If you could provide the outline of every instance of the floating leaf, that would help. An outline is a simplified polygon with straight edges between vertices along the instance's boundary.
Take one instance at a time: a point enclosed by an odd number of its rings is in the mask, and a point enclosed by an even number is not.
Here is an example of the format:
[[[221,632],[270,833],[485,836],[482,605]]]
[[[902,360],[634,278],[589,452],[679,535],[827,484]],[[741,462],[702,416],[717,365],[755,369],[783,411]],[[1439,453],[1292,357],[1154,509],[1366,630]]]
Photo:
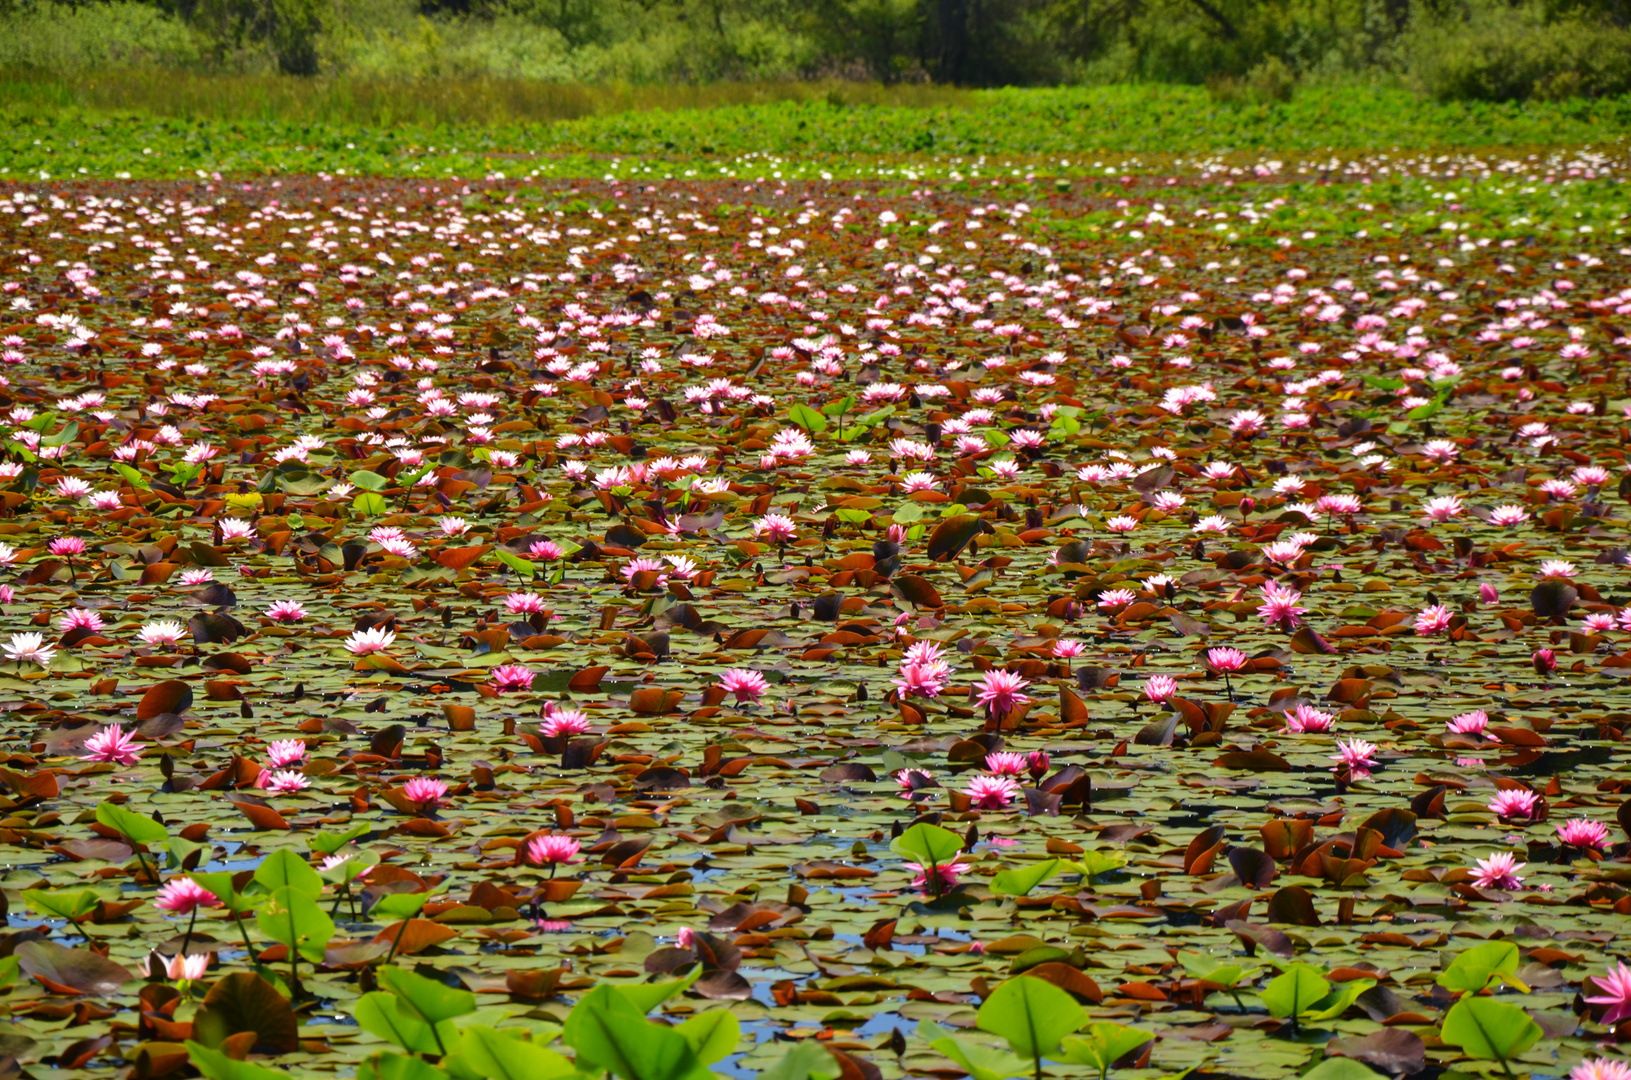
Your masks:
[[[83,948],[70,949],[49,941],[27,941],[16,946],[15,954],[23,972],[69,991],[107,996],[113,994],[134,977],[131,972],[115,962]]]

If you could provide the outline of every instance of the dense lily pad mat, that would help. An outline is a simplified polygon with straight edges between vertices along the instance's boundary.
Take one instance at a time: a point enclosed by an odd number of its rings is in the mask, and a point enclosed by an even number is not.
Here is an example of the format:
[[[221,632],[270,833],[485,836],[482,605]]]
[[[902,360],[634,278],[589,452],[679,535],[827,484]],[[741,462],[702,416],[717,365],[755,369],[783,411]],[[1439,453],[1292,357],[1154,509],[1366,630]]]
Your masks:
[[[1200,162],[1159,177],[883,185],[846,182],[461,183],[343,179],[12,187],[0,200],[4,287],[4,714],[6,1055],[30,1074],[259,1076],[243,1059],[306,1074],[497,1077],[611,1070],[631,1080],[776,1068],[776,1075],[1292,1075],[1486,1071],[1555,1076],[1613,1049],[1631,988],[1615,966],[1626,950],[1628,651],[1625,205],[1615,156],[1561,153]]]

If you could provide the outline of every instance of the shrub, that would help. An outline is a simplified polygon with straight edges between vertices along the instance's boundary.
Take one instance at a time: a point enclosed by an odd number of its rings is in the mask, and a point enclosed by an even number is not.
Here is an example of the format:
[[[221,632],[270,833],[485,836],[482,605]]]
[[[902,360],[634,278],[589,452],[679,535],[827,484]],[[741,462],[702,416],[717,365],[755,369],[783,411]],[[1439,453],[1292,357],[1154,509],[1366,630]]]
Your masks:
[[[1416,37],[1413,73],[1426,91],[1441,99],[1507,101],[1534,98],[1548,100],[1615,95],[1631,91],[1631,31],[1572,13],[1548,22],[1539,7],[1512,8],[1497,6],[1478,9],[1464,22],[1426,27]]]
[[[206,41],[189,24],[150,5],[120,0],[103,4],[79,6],[48,2],[19,4],[0,13],[0,69],[70,72],[145,65],[193,66],[206,54]]]
[[[1269,104],[1290,102],[1294,96],[1298,81],[1296,74],[1278,57],[1271,57],[1250,70],[1244,77],[1213,76],[1205,83],[1212,99],[1221,104],[1237,107],[1250,104]]]

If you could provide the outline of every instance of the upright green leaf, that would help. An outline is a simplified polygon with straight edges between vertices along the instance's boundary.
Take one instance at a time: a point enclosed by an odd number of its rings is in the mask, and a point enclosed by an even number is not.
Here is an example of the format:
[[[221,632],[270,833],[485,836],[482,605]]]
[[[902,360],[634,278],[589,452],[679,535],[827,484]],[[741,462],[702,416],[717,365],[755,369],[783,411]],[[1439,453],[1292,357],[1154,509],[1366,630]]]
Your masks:
[[[188,858],[207,849],[207,845],[193,842],[179,836],[168,837],[166,852],[165,868],[172,871],[182,871]]]
[[[1065,1061],[1075,1064],[1083,1064],[1096,1069],[1101,1079],[1105,1076],[1113,1063],[1152,1040],[1154,1036],[1132,1027],[1113,1022],[1103,1021],[1090,1024],[1083,1035],[1066,1038],[1062,1043]]]
[[[1036,1061],[1057,1051],[1063,1037],[1082,1028],[1088,1021],[1087,1014],[1071,995],[1050,983],[1036,977],[1021,976],[1004,981],[979,1008],[975,1022],[979,1029],[1006,1038],[1013,1052]]]
[[[577,1051],[578,1069],[588,1067],[612,1072],[626,1080],[712,1080],[712,1075],[698,1060],[686,1038],[676,1030],[649,1023],[637,1008],[610,986],[601,985],[586,993],[570,1013],[562,1038]]]
[[[369,911],[370,916],[378,918],[408,919],[418,915],[432,895],[429,891],[419,893],[390,893],[375,901]]]
[[[1441,1034],[1444,1042],[1461,1047],[1464,1052],[1476,1059],[1506,1062],[1518,1057],[1542,1037],[1543,1029],[1521,1008],[1486,997],[1469,996],[1461,998],[1450,1010],[1443,1022]]]
[[[948,829],[921,821],[907,829],[890,843],[891,850],[924,866],[936,866],[951,863],[962,850],[964,841],[960,835]]]
[[[138,490],[150,490],[151,485],[148,477],[139,470],[122,462],[115,462],[112,467],[129,483]]]
[[[221,1051],[210,1048],[189,1040],[186,1045],[191,1062],[203,1075],[211,1080],[288,1080],[288,1074],[282,1070],[270,1068],[250,1062],[234,1060]]]
[[[1214,957],[1188,951],[1181,951],[1177,956],[1187,975],[1223,986],[1230,987],[1244,980],[1254,977],[1262,971],[1261,967],[1246,968]]]
[[[493,549],[492,554],[500,561],[524,577],[530,578],[537,573],[538,567],[536,563],[515,554],[501,546]]]
[[[972,1080],[1003,1080],[1007,1078],[1029,1076],[1034,1070],[1033,1062],[1007,1051],[998,1050],[957,1038],[953,1032],[932,1021],[924,1020],[919,1023],[918,1035],[934,1049],[953,1061],[968,1073]]]
[[[399,1007],[400,1000],[396,995],[383,991],[375,991],[361,996],[353,1007],[353,1016],[361,1028],[412,1053],[440,1054],[457,1037],[457,1030],[450,1021],[446,1021],[435,1031],[420,1018]]]
[[[475,1011],[475,996],[470,991],[449,986],[437,981],[397,967],[380,968],[379,981],[384,988],[397,995],[399,1006],[429,1025],[434,1025]]]
[[[448,1080],[449,1073],[417,1057],[403,1054],[379,1053],[359,1064],[357,1068],[357,1080]]]
[[[308,842],[312,850],[330,856],[352,842],[368,834],[372,827],[367,821],[355,825],[345,831],[337,833],[317,833],[311,836]]]
[[[233,888],[233,875],[226,872],[193,872],[188,875],[196,884],[214,894],[226,909],[235,914],[242,914],[253,910],[265,901],[265,895],[244,895]]]
[[[353,498],[352,505],[353,510],[365,517],[375,517],[383,515],[389,508],[389,504],[384,497],[376,492],[365,491],[359,493]]]
[[[1528,987],[1515,977],[1521,959],[1517,945],[1510,941],[1498,940],[1483,943],[1458,954],[1436,980],[1438,985],[1452,992],[1479,993],[1493,983],[1505,983],[1527,993]]]
[[[608,985],[608,989],[618,994],[644,1016],[663,1002],[685,991],[699,979],[703,970],[702,965],[698,964],[685,976],[677,980],[667,980],[655,983],[638,983],[622,985]]]
[[[1052,858],[1011,870],[1004,870],[994,876],[989,887],[991,892],[1001,895],[1025,896],[1038,885],[1060,872],[1064,859]]]
[[[120,833],[135,844],[144,845],[160,845],[168,841],[168,830],[150,817],[129,810],[111,802],[105,802],[98,805],[95,814],[98,822]]]
[[[267,856],[256,869],[252,880],[270,894],[280,888],[288,887],[315,899],[322,894],[323,880],[316,870],[296,852],[288,849],[280,849]]]
[[[1320,971],[1308,964],[1298,963],[1289,966],[1261,992],[1260,997],[1272,1018],[1294,1019],[1302,1015],[1313,1005],[1331,992],[1331,985]]]
[[[288,886],[275,889],[257,914],[257,923],[262,933],[315,965],[324,959],[326,948],[335,931],[335,924],[310,895]]]
[[[1083,852],[1068,864],[1090,880],[1095,878],[1100,874],[1123,867],[1128,863],[1128,857],[1125,853],[1090,850]]]
[[[77,422],[70,421],[61,431],[42,438],[39,445],[43,447],[52,447],[63,446],[71,442],[78,436],[79,426]]]
[[[448,1072],[458,1080],[545,1080],[572,1075],[575,1071],[575,1065],[562,1055],[520,1037],[518,1033],[501,1032],[482,1025],[469,1025],[461,1030],[458,1045],[442,1063]]]
[[[800,402],[792,405],[789,410],[789,419],[795,424],[812,435],[819,434],[828,430],[828,420],[820,411]]]
[[[59,918],[73,922],[93,912],[103,897],[91,889],[73,890],[45,890],[31,889],[21,891],[22,898],[30,908],[46,917]]]
[[[813,1039],[793,1044],[781,1058],[760,1073],[759,1080],[833,1080],[840,1075],[842,1070],[834,1056]]]
[[[1321,1020],[1334,1019],[1343,1013],[1366,991],[1376,984],[1376,980],[1364,979],[1356,979],[1347,981],[1329,991],[1326,995],[1310,1005],[1300,1015],[1312,1020]]]
[[[740,1025],[735,1015],[725,1009],[713,1009],[694,1016],[675,1027],[687,1040],[699,1062],[709,1064],[722,1060],[735,1051],[740,1038]]]
[[[379,856],[371,851],[357,851],[336,865],[318,871],[320,878],[327,883],[339,886],[349,885],[354,880],[379,863]]]

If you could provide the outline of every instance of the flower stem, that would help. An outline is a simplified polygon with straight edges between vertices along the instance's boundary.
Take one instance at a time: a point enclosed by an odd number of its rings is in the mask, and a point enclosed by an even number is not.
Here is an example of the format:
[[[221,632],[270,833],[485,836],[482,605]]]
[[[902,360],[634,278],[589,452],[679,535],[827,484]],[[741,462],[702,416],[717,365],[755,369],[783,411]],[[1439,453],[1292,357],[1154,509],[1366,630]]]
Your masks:
[[[191,912],[187,929],[184,935],[183,941],[180,952],[182,956],[187,956],[187,950],[190,945],[190,939],[197,917],[198,907],[194,906]]]
[[[255,957],[255,951],[247,933],[247,929],[242,918],[235,911],[232,916],[234,921],[238,926],[246,948],[249,959],[253,964]]]
[[[386,960],[386,964],[390,964],[394,958],[401,941],[405,934],[408,924],[411,919],[405,918],[402,923],[398,933],[393,941],[391,949]]]

